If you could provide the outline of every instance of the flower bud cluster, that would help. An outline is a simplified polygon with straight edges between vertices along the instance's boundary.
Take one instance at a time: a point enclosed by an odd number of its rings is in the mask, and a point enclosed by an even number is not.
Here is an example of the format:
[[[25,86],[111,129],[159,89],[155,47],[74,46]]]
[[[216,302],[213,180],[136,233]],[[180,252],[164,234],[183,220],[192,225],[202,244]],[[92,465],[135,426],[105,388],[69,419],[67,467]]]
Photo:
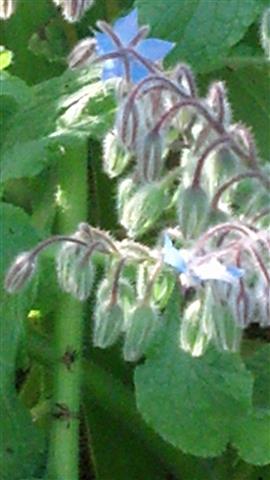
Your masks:
[[[243,275],[239,276],[234,283],[225,283],[215,282],[213,285],[213,294],[218,303],[227,307],[230,311],[235,320],[236,324],[241,328],[245,328],[252,323],[256,323],[263,327],[270,326],[270,239],[269,230],[260,230],[246,225],[239,222],[220,224],[207,231],[197,242],[198,247],[206,251],[209,248],[216,248],[216,254],[222,261],[233,266],[228,269],[233,275],[236,268],[243,272]]]
[[[101,348],[111,347],[121,336],[123,340],[123,356],[126,361],[137,361],[147,351],[160,327],[159,311],[165,307],[174,288],[175,282],[180,282],[183,294],[191,289],[196,293],[196,297],[191,303],[186,302],[182,315],[180,334],[180,346],[195,356],[202,355],[210,341],[219,349],[236,351],[239,346],[241,331],[252,323],[256,323],[263,327],[270,327],[270,238],[269,231],[251,227],[241,222],[225,222],[209,228],[194,242],[187,248],[176,248],[166,232],[163,248],[159,245],[151,249],[140,243],[127,239],[116,241],[108,233],[83,223],[72,236],[56,236],[42,242],[31,251],[20,254],[7,273],[5,286],[9,294],[19,290],[33,274],[36,264],[37,255],[45,248],[57,242],[62,242],[62,246],[56,257],[57,278],[61,288],[79,300],[85,300],[90,296],[95,280],[95,264],[101,262],[105,267],[104,277],[96,290],[96,304],[94,312],[93,344]],[[184,237],[179,230],[172,230],[172,234],[183,243]]]
[[[123,355],[126,361],[137,361],[149,349],[160,326],[160,312],[165,308],[176,283],[183,297],[179,346],[194,356],[202,355],[210,342],[220,349],[234,351],[238,350],[242,330],[256,322],[261,328],[270,327],[270,235],[269,231],[270,179],[268,168],[260,164],[251,131],[243,125],[234,123],[224,82],[213,82],[204,98],[199,97],[193,73],[187,65],[178,65],[172,72],[166,73],[152,60],[159,60],[172,46],[152,38],[150,44],[158,45],[160,58],[154,52],[148,59],[144,37],[149,32],[147,27],[138,28],[136,10],[112,27],[105,22],[97,22],[102,33],[97,33],[94,40],[83,41],[74,50],[69,59],[71,67],[85,65],[91,60],[104,62],[102,79],[122,78],[116,95],[118,105],[114,127],[106,136],[103,143],[103,168],[111,178],[118,178],[117,206],[119,221],[126,233],[126,238],[117,241],[108,233],[83,223],[72,236],[57,236],[44,241],[30,252],[19,255],[7,274],[6,289],[11,293],[22,287],[34,271],[37,254],[57,241],[63,243],[56,259],[58,281],[62,289],[80,300],[86,300],[94,291],[96,263],[104,265],[104,276],[96,290],[93,335],[93,345],[103,348],[111,346],[121,337],[123,342]],[[148,242],[138,243],[137,237],[144,237]]]
[[[233,217],[241,206],[243,216],[255,215],[260,204],[263,212],[263,205],[270,203],[270,182],[268,169],[260,165],[257,157],[255,143],[249,129],[240,123],[234,124],[225,86],[223,82],[215,82],[211,85],[205,98],[199,98],[194,77],[189,67],[183,64],[176,67],[174,71],[167,74],[160,70],[150,74],[135,85],[122,81],[125,85],[117,96],[118,107],[113,132],[109,132],[104,142],[104,170],[112,177],[117,177],[125,173],[125,180],[119,180],[118,208],[119,220],[130,237],[140,237],[155,226],[158,219],[157,211],[166,211],[179,225],[186,240],[194,240],[210,226]],[[248,200],[254,204],[241,205],[241,196],[248,188],[252,192]],[[123,196],[123,184],[131,186],[128,195]],[[164,204],[164,185],[171,201]],[[256,207],[253,192],[256,192]],[[135,203],[139,207],[134,209]]]

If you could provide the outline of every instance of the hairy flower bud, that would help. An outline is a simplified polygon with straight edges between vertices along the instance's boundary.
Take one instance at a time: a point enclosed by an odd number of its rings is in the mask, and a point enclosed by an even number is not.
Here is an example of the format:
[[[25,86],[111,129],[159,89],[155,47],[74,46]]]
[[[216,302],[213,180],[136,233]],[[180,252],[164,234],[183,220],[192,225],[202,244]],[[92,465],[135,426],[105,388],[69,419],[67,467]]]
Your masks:
[[[117,199],[117,205],[118,217],[121,218],[123,214],[123,210],[125,205],[136,191],[136,185],[132,178],[131,177],[127,177],[122,180],[120,180],[118,184]]]
[[[134,308],[133,314],[130,317],[129,324],[125,334],[125,337],[123,351],[124,360],[131,362],[137,361],[146,351],[148,347],[149,347],[158,328],[159,324],[158,316],[156,310],[149,305],[140,305]]]
[[[93,0],[53,0],[56,5],[61,7],[62,13],[64,17],[68,22],[73,23],[78,21],[82,18],[85,13],[93,4]]]
[[[154,183],[152,184],[148,184],[141,186],[123,206],[123,212],[120,221],[121,223],[127,231],[130,237],[136,237],[140,236],[153,226],[162,214],[167,204],[167,198],[163,187],[158,183]]]
[[[215,115],[218,121],[225,126],[230,125],[231,121],[231,110],[230,105],[228,101],[225,86],[223,82],[219,81],[220,82],[215,82],[210,86],[207,98],[207,102],[211,110]]]
[[[181,321],[180,332],[180,347],[185,351],[196,357],[200,356],[204,353],[209,341],[209,339],[206,333],[203,329],[201,318],[203,310],[203,302],[201,299],[197,299],[190,304],[185,310]]]
[[[197,93],[196,88],[196,83],[193,72],[192,71],[189,66],[184,64],[179,64],[181,65],[178,65],[173,73],[173,78],[183,90],[183,96],[186,97],[195,97]]]
[[[194,238],[198,237],[203,230],[206,225],[206,221],[208,216],[209,210],[209,201],[207,195],[201,187],[195,187],[191,186],[185,189],[181,188],[179,193],[178,204],[178,215],[179,225],[182,232],[185,238]]]
[[[214,344],[219,351],[238,351],[241,338],[241,329],[235,320],[228,306],[225,302],[219,302],[214,294],[215,290],[212,285],[208,285],[205,294],[205,299],[204,310],[202,314],[201,320],[204,330],[208,337]]]
[[[245,126],[239,123],[238,124],[232,125],[230,128],[230,133],[237,144],[242,148],[245,153],[245,155],[249,157],[249,159],[245,159],[245,164],[246,162],[247,166],[252,166],[254,162],[254,160],[256,156],[256,149],[255,142],[250,130]]]
[[[123,310],[118,304],[104,303],[99,303],[95,311],[94,316],[94,321],[93,342],[94,346],[101,348],[106,348],[114,344],[117,340],[121,334],[123,328],[124,322],[124,317]]]
[[[263,284],[263,282],[259,282],[257,286],[256,287],[255,296],[256,294],[256,313],[257,311],[256,319],[260,325],[260,326],[265,327],[269,327],[270,325],[270,287],[267,285]]]
[[[106,174],[111,178],[117,177],[122,173],[129,163],[131,159],[131,154],[125,150],[120,144],[115,131],[110,131],[112,132],[108,132],[104,139],[103,146],[103,168]]]
[[[157,279],[154,283],[152,293],[153,300],[156,305],[161,309],[162,309],[166,306],[169,299],[173,291],[175,284],[175,280],[173,276],[169,273],[167,272],[161,272]]]
[[[86,254],[86,248],[74,244],[66,243],[61,249],[56,261],[57,271],[57,275],[60,286],[64,291],[71,294],[77,299],[82,301],[87,299],[90,295],[94,280],[95,274],[95,268],[90,258]]]
[[[69,68],[73,69],[86,67],[90,65],[96,57],[96,42],[94,38],[89,37],[84,39],[83,39],[77,44],[75,46],[68,56],[67,61]]]
[[[139,174],[142,181],[147,182],[151,182],[159,180],[163,165],[163,138],[160,132],[152,131],[145,136],[142,141],[138,146],[136,153]]]
[[[0,19],[5,20],[9,19],[14,13],[16,8],[17,0],[0,0]]]
[[[217,181],[228,179],[229,176],[236,174],[239,168],[239,160],[235,154],[228,148],[221,148],[212,154],[211,160]]]
[[[31,252],[26,252],[19,254],[9,269],[6,275],[4,284],[5,288],[8,293],[14,293],[21,289],[31,278],[35,270],[36,266],[36,262]]]
[[[135,293],[133,288],[130,284],[126,278],[121,277],[118,279],[117,286],[116,298],[114,302],[120,306],[123,311],[125,323],[124,327],[128,321],[129,314],[135,303]],[[112,303],[112,294],[113,288],[114,276],[109,271],[109,276],[103,279],[99,286],[97,294],[97,308],[99,308],[99,305]]]
[[[138,109],[137,102],[128,103],[128,101],[124,101],[119,107],[117,111],[116,119],[115,124],[115,129],[119,138],[124,146],[128,149],[132,150],[135,144],[137,143],[141,124],[142,118],[140,114]]]
[[[97,293],[97,301],[94,318],[93,344],[98,347],[105,348],[114,344],[125,329],[129,321],[129,314],[135,302],[135,298],[133,289],[126,279],[120,277],[117,281],[116,293],[114,290],[115,277],[109,271],[109,276],[105,278],[100,284]]]

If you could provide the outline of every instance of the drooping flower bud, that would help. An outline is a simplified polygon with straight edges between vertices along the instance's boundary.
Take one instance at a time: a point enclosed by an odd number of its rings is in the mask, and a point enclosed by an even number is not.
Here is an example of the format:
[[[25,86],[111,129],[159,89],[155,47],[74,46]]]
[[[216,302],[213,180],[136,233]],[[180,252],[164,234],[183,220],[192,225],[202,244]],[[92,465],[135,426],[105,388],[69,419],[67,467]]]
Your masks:
[[[5,288],[8,293],[14,293],[18,291],[25,286],[25,285],[32,277],[35,271],[36,267],[36,263],[35,259],[31,253],[32,252],[26,252],[19,254],[9,269],[6,275],[4,284]]]
[[[234,285],[229,285],[223,284],[219,282],[214,285],[214,291],[216,296],[220,298],[220,303],[227,305],[229,310],[232,315],[237,326],[242,329],[246,328],[252,321],[254,312],[256,299],[253,291],[248,288],[245,284],[241,278],[240,281]]]
[[[227,98],[226,88],[223,82],[219,81],[220,82],[215,82],[210,86],[207,98],[207,102],[211,110],[215,115],[218,121],[225,126],[230,125],[231,121],[231,110],[230,105]]]
[[[103,168],[106,174],[111,178],[117,177],[122,173],[129,163],[131,159],[131,154],[123,148],[120,144],[115,131],[110,131],[112,132],[108,132],[104,139],[103,146]]]
[[[94,38],[89,37],[84,39],[83,39],[77,44],[75,46],[68,56],[67,61],[69,68],[73,69],[86,67],[90,65],[96,57],[96,42]]]
[[[118,184],[117,199],[117,205],[118,217],[121,218],[123,214],[123,209],[126,204],[130,199],[135,192],[136,190],[136,185],[134,181],[131,177],[127,177],[122,180],[120,180]]]
[[[126,100],[119,107],[117,111],[116,119],[115,124],[115,129],[117,133],[118,138],[127,149],[132,150],[136,144],[140,135],[141,126],[142,118],[138,109],[138,102],[131,102],[131,103]]]
[[[157,306],[161,309],[162,309],[166,306],[169,299],[170,298],[174,288],[175,284],[175,280],[173,276],[169,273],[167,272],[161,272],[157,279],[154,283],[152,292],[153,300]]]
[[[195,357],[201,356],[205,351],[209,341],[207,334],[203,329],[201,318],[203,311],[203,307],[204,307],[202,299],[197,299],[190,304],[185,310],[181,321],[180,332],[180,347],[185,351],[189,353]]]
[[[178,202],[178,215],[179,225],[182,232],[185,238],[195,238],[199,236],[202,232],[205,227],[209,211],[209,201],[207,196],[204,190],[199,186],[191,186],[185,189],[181,188],[179,193]]]
[[[235,154],[228,148],[221,148],[212,154],[211,162],[217,181],[223,180],[224,179],[228,179],[229,176],[233,176],[238,171],[239,167],[239,160]]]
[[[62,13],[64,17],[68,22],[73,23],[78,21],[82,18],[85,13],[93,4],[93,0],[53,0],[56,5],[61,7]]]
[[[239,145],[243,150],[245,154],[248,158],[245,159],[245,163],[248,167],[253,166],[256,158],[256,147],[254,139],[252,134],[250,130],[245,126],[240,123],[230,126],[230,133],[235,141],[237,145]]]
[[[130,311],[135,302],[135,298],[133,289],[126,279],[120,277],[117,281],[117,291],[113,292],[114,286],[114,275],[110,275],[102,281],[98,289],[97,296],[97,302],[94,317],[94,321],[93,344],[98,347],[105,348],[114,344],[128,324]],[[114,293],[117,295],[114,297]]]
[[[163,138],[160,132],[152,131],[146,135],[142,141],[138,146],[136,153],[138,169],[139,174],[140,178],[143,182],[151,182],[159,180],[163,165]]]
[[[94,317],[94,321],[93,342],[94,346],[101,348],[106,348],[114,344],[118,339],[121,334],[123,327],[124,323],[124,319],[123,310],[118,304],[104,303],[99,303],[96,309]]]
[[[14,13],[16,8],[17,2],[17,0],[0,0],[0,19],[4,20],[8,20]]]
[[[239,350],[241,335],[241,329],[235,320],[228,306],[225,302],[219,302],[214,294],[215,290],[215,285],[208,285],[205,294],[205,301],[204,308],[201,319],[202,325],[207,337],[211,340],[218,350],[223,351],[231,351],[235,352]],[[235,286],[230,287],[235,289]]]
[[[229,219],[229,215],[223,211],[219,209],[215,208],[211,208],[209,211],[206,223],[208,227],[209,226],[212,226],[227,222]]]
[[[91,292],[95,276],[95,267],[86,252],[86,248],[74,244],[66,243],[62,247],[56,260],[57,272],[57,277],[61,288],[66,292],[71,294],[77,299],[82,301],[87,299]]]
[[[128,326],[126,330],[123,350],[123,354],[125,361],[134,362],[140,359],[150,345],[159,326],[159,321],[157,311],[149,305],[142,304],[134,308],[133,314],[130,317]]]
[[[189,97],[196,97],[197,94],[196,83],[193,72],[192,71],[189,66],[184,64],[179,64],[181,65],[178,65],[173,73],[173,77],[175,80],[183,90],[183,96],[184,98]]]
[[[257,286],[256,287],[255,296],[256,294],[256,307],[257,312],[256,319],[260,325],[260,326],[265,327],[269,327],[270,325],[270,287],[262,282],[259,282]]]
[[[269,61],[270,59],[270,8],[267,8],[264,13],[262,18],[261,25],[261,43],[267,57]]]
[[[156,306],[161,309],[165,307],[170,297],[172,292],[175,285],[175,278],[170,272],[160,271],[158,273],[155,277],[153,282],[153,275],[156,269],[156,265],[150,267],[148,262],[143,262],[139,264],[137,272],[136,285],[137,295],[139,299],[144,299],[148,289],[151,284],[151,292],[150,296]]]
[[[159,219],[167,205],[167,197],[164,188],[158,182],[141,186],[124,205],[122,215],[120,219],[121,223],[127,231],[130,237],[136,237],[140,236],[153,226],[158,219]]]

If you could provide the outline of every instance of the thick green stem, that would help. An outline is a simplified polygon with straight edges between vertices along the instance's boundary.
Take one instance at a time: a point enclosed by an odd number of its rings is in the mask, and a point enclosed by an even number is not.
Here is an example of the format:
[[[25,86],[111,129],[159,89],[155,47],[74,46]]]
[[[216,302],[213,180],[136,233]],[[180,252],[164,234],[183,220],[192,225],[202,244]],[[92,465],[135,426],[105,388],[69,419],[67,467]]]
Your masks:
[[[81,370],[81,359],[83,324],[83,305],[67,294],[62,294],[55,317],[54,344],[54,349],[57,360],[54,369],[54,389],[52,403],[52,420],[49,449],[48,470],[48,480],[78,480],[79,476],[78,465],[78,449],[79,421]],[[87,216],[87,178],[86,171],[87,151],[85,142],[74,142],[64,147],[62,160],[59,166],[59,188],[62,193],[63,202],[59,212],[58,228],[61,233],[72,233],[80,221],[85,221]]]

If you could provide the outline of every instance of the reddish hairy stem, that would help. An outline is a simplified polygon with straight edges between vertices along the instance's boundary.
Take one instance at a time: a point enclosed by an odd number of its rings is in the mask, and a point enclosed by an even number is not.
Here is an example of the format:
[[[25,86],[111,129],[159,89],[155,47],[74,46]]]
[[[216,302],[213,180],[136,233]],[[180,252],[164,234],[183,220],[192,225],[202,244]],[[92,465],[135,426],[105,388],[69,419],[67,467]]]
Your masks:
[[[227,136],[221,136],[209,145],[205,150],[198,160],[197,163],[194,174],[192,183],[192,187],[195,188],[199,186],[200,184],[200,180],[203,167],[206,160],[209,155],[214,151],[225,145],[230,145],[231,143],[231,139]]]
[[[249,172],[245,172],[236,176],[233,177],[223,184],[215,194],[213,198],[211,206],[214,210],[218,208],[218,202],[219,202],[222,195],[227,189],[235,183],[237,183],[246,178],[256,178],[262,180],[262,174],[256,171],[253,171]]]

